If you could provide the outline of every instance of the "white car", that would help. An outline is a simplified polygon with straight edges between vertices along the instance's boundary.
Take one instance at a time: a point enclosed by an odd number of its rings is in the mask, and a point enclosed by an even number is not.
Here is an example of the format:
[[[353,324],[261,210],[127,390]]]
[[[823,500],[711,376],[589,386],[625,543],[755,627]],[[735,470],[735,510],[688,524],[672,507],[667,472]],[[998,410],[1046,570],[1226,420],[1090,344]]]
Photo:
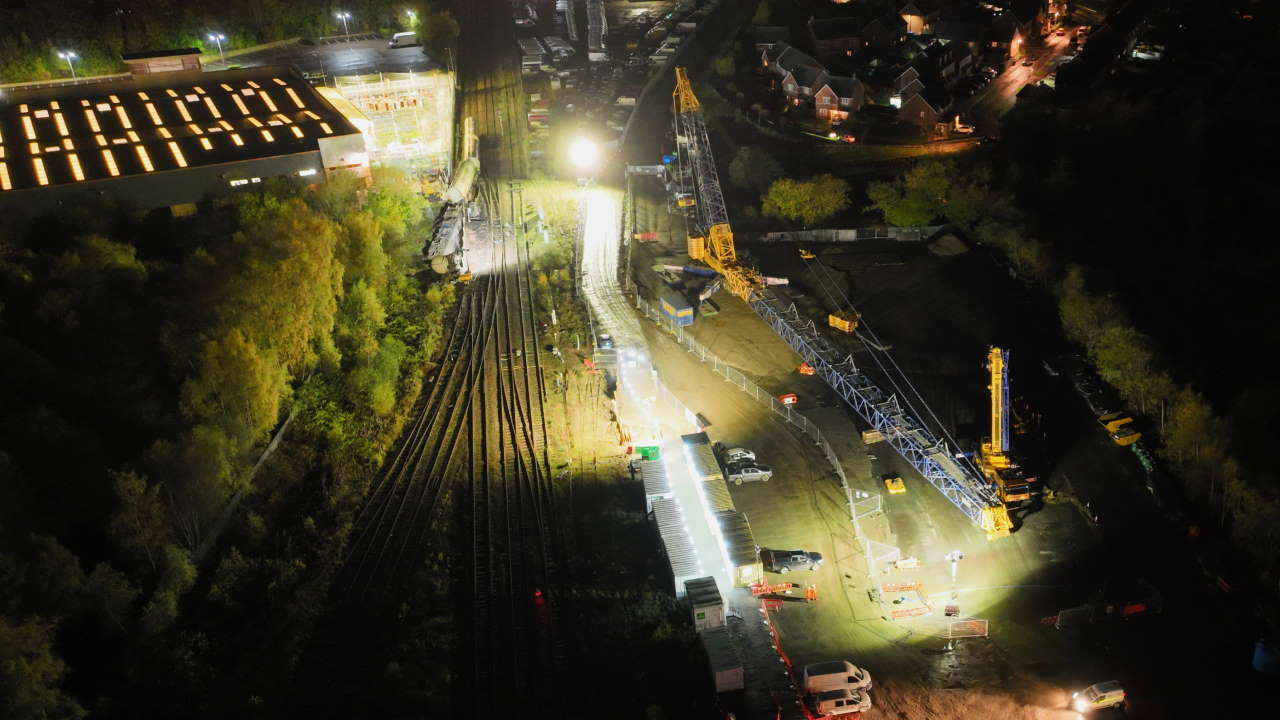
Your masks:
[[[756,482],[754,481],[767,482],[772,476],[772,471],[770,467],[765,465],[746,465],[731,467],[726,479],[735,484],[740,485],[745,482]]]
[[[861,690],[871,689],[872,679],[869,672],[848,661],[828,661],[808,665],[803,668],[802,677],[805,693],[815,693],[838,689]]]
[[[1119,682],[1114,680],[1095,684],[1081,691],[1073,693],[1071,705],[1072,709],[1082,713],[1104,708],[1123,707],[1126,700],[1126,694]]]
[[[871,698],[866,691],[852,691],[848,689],[837,689],[813,694],[808,697],[814,711],[822,715],[835,716],[868,711],[872,706]]]
[[[756,454],[752,451],[742,447],[738,447],[726,448],[722,445],[718,443],[716,448],[720,453],[723,459],[726,464],[733,464],[751,462],[755,461],[757,458]]]

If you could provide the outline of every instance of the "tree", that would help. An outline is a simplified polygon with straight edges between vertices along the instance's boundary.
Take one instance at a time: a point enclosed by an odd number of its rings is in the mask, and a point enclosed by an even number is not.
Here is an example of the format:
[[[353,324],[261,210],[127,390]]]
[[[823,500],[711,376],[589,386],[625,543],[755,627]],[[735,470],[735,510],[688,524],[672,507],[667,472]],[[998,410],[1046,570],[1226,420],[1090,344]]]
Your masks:
[[[199,356],[196,373],[183,384],[181,405],[185,416],[199,424],[209,424],[220,429],[233,444],[235,451],[245,453],[274,426],[279,416],[281,400],[287,388],[286,370],[269,351],[263,352],[238,329],[205,343]]]
[[[84,585],[84,601],[89,612],[98,617],[105,624],[119,632],[124,632],[131,614],[133,603],[140,593],[124,574],[105,563],[99,563],[88,577]]]
[[[989,204],[989,170],[980,167],[964,177],[954,162],[927,161],[918,163],[897,179],[889,182],[869,182],[867,194],[872,201],[872,208],[881,212],[886,222],[892,225],[907,227],[928,225],[940,218],[957,224],[970,225],[982,216]]]
[[[713,69],[716,74],[723,78],[731,78],[735,73],[735,63],[734,58],[730,55],[724,55],[715,59],[713,63]]]
[[[144,558],[152,570],[157,569],[157,555],[169,540],[170,530],[166,508],[161,498],[159,485],[148,486],[146,478],[132,471],[108,472],[119,504],[108,523],[107,534],[121,548]]]
[[[753,25],[768,25],[771,15],[770,8],[767,0],[761,0],[758,5],[752,19]]]
[[[17,623],[0,615],[0,716],[12,720],[69,720],[85,717],[86,713],[60,686],[66,671],[65,663],[55,653],[53,648],[54,624],[36,617]]]
[[[782,174],[782,165],[765,149],[752,146],[740,146],[729,165],[729,181],[738,187],[753,189],[758,193],[764,193],[772,182]]]
[[[771,184],[765,196],[762,210],[765,215],[800,222],[806,227],[829,218],[847,208],[849,204],[848,194],[849,186],[847,182],[828,174],[821,174],[807,181],[800,181],[786,178],[778,180]]]

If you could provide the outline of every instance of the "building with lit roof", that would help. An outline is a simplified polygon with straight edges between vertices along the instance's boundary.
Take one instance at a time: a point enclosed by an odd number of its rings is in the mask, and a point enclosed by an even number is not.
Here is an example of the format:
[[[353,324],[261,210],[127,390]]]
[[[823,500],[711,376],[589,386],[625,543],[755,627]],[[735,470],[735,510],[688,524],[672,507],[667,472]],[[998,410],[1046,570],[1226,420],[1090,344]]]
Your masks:
[[[132,75],[107,82],[9,91],[0,96],[0,206],[42,212],[87,195],[112,195],[143,209],[188,206],[212,194],[279,176],[308,178],[317,183],[339,171],[367,175],[369,163],[366,136],[357,128],[360,118],[350,118],[323,97],[292,66],[270,66],[205,73],[191,63],[188,51],[149,54],[130,64]]]

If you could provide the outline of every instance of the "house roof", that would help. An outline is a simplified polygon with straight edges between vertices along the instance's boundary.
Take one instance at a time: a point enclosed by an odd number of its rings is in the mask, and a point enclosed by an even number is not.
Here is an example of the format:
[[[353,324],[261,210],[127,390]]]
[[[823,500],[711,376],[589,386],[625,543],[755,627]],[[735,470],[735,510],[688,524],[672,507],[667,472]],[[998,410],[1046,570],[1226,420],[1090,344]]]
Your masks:
[[[138,75],[111,82],[11,91],[0,97],[0,192],[151,173],[315,151],[321,138],[359,132],[291,66],[265,66],[208,73],[193,71]]]
[[[817,19],[811,18],[808,22],[810,30],[816,40],[833,40],[859,37],[863,29],[869,22],[860,17],[834,17],[836,18]]]
[[[193,55],[200,55],[201,51],[196,48],[181,48],[179,49],[156,50],[128,53],[123,53],[121,56],[124,61],[148,59],[164,57],[171,57]]]
[[[896,4],[897,9],[899,14],[911,14],[907,11],[914,9],[917,14],[926,15],[939,11],[939,5],[938,0],[902,0]]]
[[[766,52],[766,56],[772,55],[771,62],[781,69],[787,71],[792,71],[798,67],[806,65],[822,67],[815,59],[799,50],[785,43],[778,43]]]
[[[845,98],[851,98],[855,96],[862,85],[861,81],[857,77],[845,76],[830,76],[827,80],[827,84],[838,97]]]
[[[825,79],[826,73],[825,69],[811,65],[801,65],[792,70],[792,74],[799,86],[804,87],[813,87]]]
[[[759,44],[770,43],[776,44],[788,42],[790,37],[790,28],[783,26],[755,26],[753,30],[755,43]]]

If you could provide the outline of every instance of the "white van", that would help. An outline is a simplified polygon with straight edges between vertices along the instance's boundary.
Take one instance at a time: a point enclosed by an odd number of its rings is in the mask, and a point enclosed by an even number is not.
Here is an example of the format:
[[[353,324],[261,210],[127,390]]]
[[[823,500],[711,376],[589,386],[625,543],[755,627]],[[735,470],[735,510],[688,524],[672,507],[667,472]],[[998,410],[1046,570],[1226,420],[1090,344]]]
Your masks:
[[[811,694],[809,700],[813,710],[818,714],[832,716],[864,712],[872,707],[870,696],[864,691],[851,691],[847,689],[840,689]]]
[[[871,688],[872,678],[868,672],[847,661],[827,661],[804,666],[802,677],[804,690],[807,694],[839,689],[864,690]]]
[[[408,31],[394,34],[388,44],[388,48],[394,48],[413,47],[419,45],[418,39],[415,31]]]

